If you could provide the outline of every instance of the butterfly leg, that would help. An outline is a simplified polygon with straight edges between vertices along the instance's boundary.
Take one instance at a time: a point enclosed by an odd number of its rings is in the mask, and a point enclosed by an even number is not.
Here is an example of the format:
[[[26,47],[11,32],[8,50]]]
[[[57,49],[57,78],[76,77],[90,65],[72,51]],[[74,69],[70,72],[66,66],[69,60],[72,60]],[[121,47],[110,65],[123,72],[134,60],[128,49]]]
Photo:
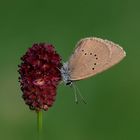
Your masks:
[[[73,83],[73,87],[74,87],[76,93],[76,89],[77,90],[80,97],[82,101],[86,104],[87,104],[87,103],[82,95],[80,91],[76,85],[77,84]],[[77,96],[77,93],[76,94]]]
[[[78,104],[78,97],[75,86],[72,84],[71,83],[70,87],[73,87],[74,91],[75,103]]]

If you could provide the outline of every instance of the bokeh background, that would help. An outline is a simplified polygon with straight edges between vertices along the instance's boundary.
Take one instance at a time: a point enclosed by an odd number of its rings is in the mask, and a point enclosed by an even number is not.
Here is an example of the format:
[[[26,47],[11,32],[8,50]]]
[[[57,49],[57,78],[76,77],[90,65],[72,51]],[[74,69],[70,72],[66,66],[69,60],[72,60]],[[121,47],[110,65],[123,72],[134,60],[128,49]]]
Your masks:
[[[104,1],[98,0],[83,0],[79,1],[73,0],[68,1],[64,0],[23,0],[0,0],[0,140],[35,140],[37,131],[36,128],[36,113],[28,109],[21,97],[22,93],[19,86],[18,80],[17,65],[20,64],[20,58],[33,43],[40,42],[48,42],[54,44],[57,51],[61,54],[63,61],[67,61],[74,48],[77,41],[82,38],[90,36],[94,36],[108,39],[120,44],[126,50],[127,56],[122,62],[105,72],[89,79],[77,82],[78,87],[89,104],[84,104],[80,101],[77,106],[74,102],[74,95],[72,89],[61,84],[58,89],[56,102],[55,102],[53,107],[47,112],[43,112],[43,139],[52,140],[107,140],[140,140],[140,55],[140,2],[137,0],[108,0]]]

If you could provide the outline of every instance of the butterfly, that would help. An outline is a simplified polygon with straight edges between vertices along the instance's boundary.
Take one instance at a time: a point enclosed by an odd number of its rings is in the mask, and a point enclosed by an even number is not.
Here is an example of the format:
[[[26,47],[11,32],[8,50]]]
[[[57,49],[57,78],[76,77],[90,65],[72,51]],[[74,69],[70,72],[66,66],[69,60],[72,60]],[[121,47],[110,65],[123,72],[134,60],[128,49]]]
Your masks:
[[[121,61],[126,55],[126,54],[122,47],[121,47],[117,44],[116,44],[111,41],[110,41],[95,37],[88,37],[90,38],[86,38],[82,39],[77,43],[76,48],[73,54],[72,54],[67,62],[63,64],[62,68],[60,69],[63,81],[66,85],[73,85],[73,82],[76,81],[85,79],[91,77],[108,69]]]

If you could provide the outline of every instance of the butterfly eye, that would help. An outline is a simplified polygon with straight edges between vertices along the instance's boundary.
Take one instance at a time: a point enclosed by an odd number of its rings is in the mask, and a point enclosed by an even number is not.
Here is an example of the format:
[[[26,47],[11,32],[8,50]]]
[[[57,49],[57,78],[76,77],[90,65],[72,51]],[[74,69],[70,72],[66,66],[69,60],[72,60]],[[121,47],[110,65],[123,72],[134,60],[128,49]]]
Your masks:
[[[87,53],[84,54],[87,55]]]
[[[96,54],[93,56],[98,56]]]
[[[94,70],[94,68],[91,69]]]

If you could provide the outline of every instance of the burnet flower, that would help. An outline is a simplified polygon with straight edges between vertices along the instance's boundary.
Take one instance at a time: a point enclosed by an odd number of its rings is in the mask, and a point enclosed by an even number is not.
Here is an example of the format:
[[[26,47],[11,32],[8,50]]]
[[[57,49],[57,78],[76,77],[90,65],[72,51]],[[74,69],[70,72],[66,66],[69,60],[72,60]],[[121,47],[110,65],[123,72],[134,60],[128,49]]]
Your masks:
[[[62,65],[61,63],[61,59],[58,53],[57,53],[52,45],[43,43],[39,43],[41,44],[34,44],[31,48],[30,47],[26,53],[21,59],[22,61],[20,66],[19,64],[19,73],[20,75],[19,80],[21,87],[22,92],[23,92],[22,96],[25,102],[29,107],[30,109],[38,111],[44,110],[48,110],[48,108],[52,106],[55,100],[56,94],[57,85],[58,85],[61,79],[61,76],[60,69]]]

